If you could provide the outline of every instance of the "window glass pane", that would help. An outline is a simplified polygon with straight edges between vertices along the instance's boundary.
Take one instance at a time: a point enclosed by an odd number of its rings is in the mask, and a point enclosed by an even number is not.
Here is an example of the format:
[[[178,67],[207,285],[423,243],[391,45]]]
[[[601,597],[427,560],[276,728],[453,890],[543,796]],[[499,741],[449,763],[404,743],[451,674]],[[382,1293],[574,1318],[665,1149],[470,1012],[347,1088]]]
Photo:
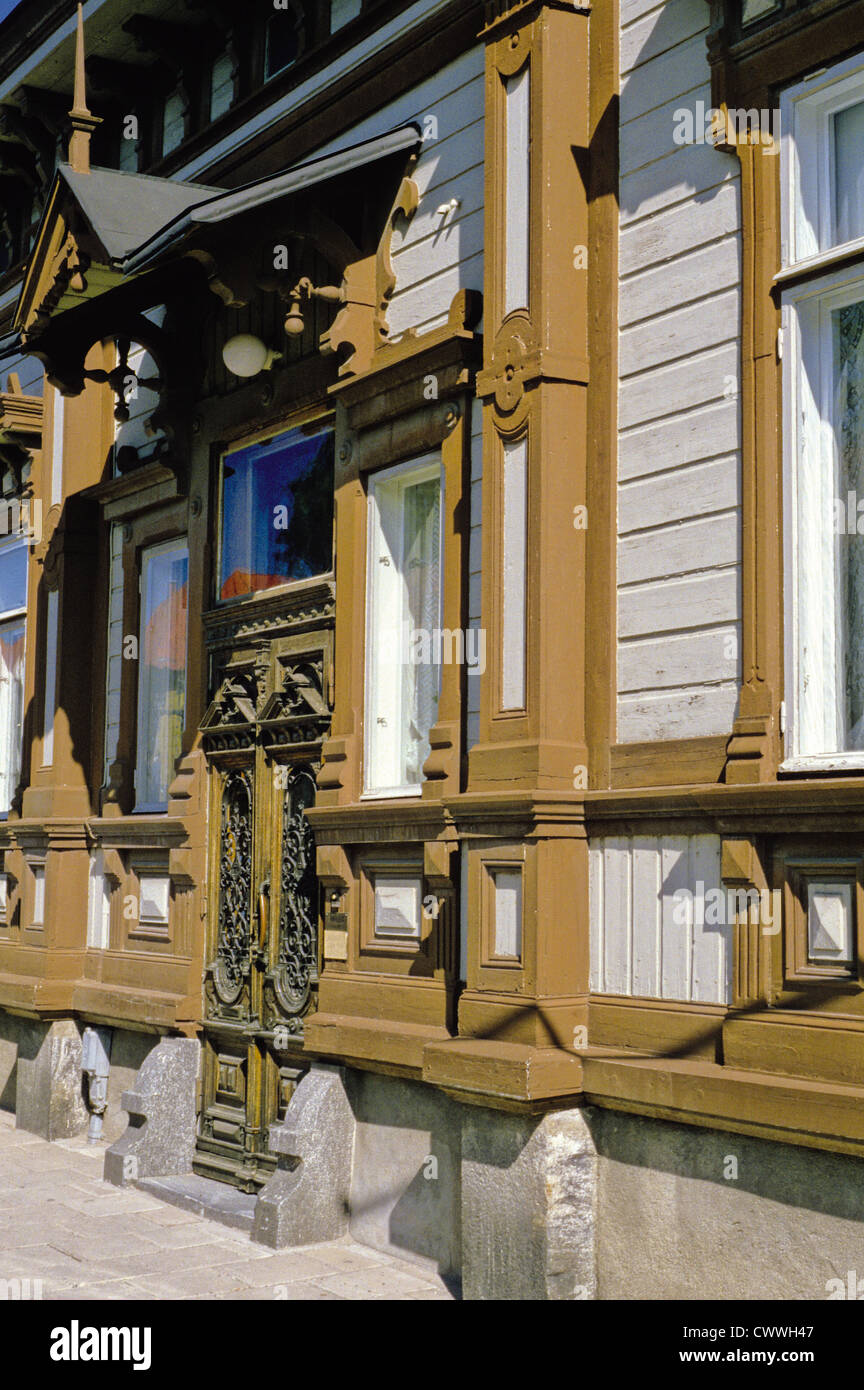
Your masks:
[[[847,503],[850,492],[856,500],[853,510],[853,525],[849,527],[848,504],[844,509],[843,520],[847,523],[837,537],[837,575],[840,589],[838,606],[840,621],[838,625],[839,668],[837,682],[839,748],[864,749],[864,536],[857,533],[857,498],[864,498],[864,301],[838,308],[833,312],[835,387],[835,432],[839,469],[840,498]]]
[[[296,430],[225,455],[222,473],[222,527],[219,598],[224,600],[329,572],[332,566],[333,479],[334,456],[332,431],[310,435]]]
[[[142,563],[141,610],[139,648],[138,749],[136,776],[136,798],[139,807],[155,808],[167,805],[168,787],[174,776],[174,763],[180,752],[185,709],[185,684],[187,632],[188,553],[185,544],[172,544],[145,550]]]
[[[833,117],[835,176],[835,241],[841,243],[864,236],[864,101],[836,113]]]
[[[370,489],[369,614],[367,649],[366,790],[419,788],[423,765],[430,752],[429,733],[437,715],[443,636],[440,627],[441,467],[430,474],[428,465],[407,469],[373,482]]]
[[[214,120],[230,108],[234,99],[233,61],[230,55],[226,53],[217,58],[211,69],[210,92],[210,120]]]
[[[0,549],[0,613],[15,611],[26,607],[27,566],[27,544],[23,543]]]
[[[274,15],[268,20],[266,32],[266,77],[269,78],[295,62],[300,51],[299,17],[290,7]]]
[[[23,618],[0,625],[0,814],[8,814],[20,776],[24,677],[25,626]]]
[[[178,147],[183,141],[185,137],[185,101],[181,92],[175,91],[168,96],[165,102],[163,120],[162,154],[166,155]]]
[[[362,8],[362,0],[331,0],[331,34],[335,32],[349,22],[360,15]]]
[[[745,25],[763,17],[773,10],[779,9],[781,0],[742,0],[742,21]]]

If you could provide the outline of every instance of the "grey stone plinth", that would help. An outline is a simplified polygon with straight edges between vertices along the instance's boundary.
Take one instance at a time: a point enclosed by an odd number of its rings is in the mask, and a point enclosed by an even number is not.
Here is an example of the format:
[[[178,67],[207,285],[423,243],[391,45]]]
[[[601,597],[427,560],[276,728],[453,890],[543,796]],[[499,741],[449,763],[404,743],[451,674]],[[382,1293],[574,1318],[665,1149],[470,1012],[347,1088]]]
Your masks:
[[[595,1218],[597,1175],[597,1153],[582,1110],[576,1109],[552,1113],[539,1119],[467,1107],[463,1117],[462,1167],[463,1298],[473,1300],[569,1300],[596,1297],[595,1250]]]
[[[144,1178],[165,1176],[188,1172],[191,1168],[196,1132],[196,1089],[200,1047],[195,1039],[174,1038],[161,1040],[148,1055],[139,1069],[133,1090],[123,1093],[121,1105],[129,1114],[129,1125],[121,1137],[105,1154],[104,1178],[116,1185],[123,1185]]]
[[[23,1024],[18,1047],[16,1091],[16,1126],[48,1140],[72,1137],[85,1129],[89,1118],[83,1097],[81,1065],[81,1035],[74,1020],[64,1019],[47,1024],[29,1021]]]
[[[270,1148],[279,1155],[277,1171],[262,1190],[257,1199],[252,1239],[273,1248],[323,1242],[348,1234],[355,1123],[341,1068],[315,1063],[294,1094],[281,1124],[270,1126]]]

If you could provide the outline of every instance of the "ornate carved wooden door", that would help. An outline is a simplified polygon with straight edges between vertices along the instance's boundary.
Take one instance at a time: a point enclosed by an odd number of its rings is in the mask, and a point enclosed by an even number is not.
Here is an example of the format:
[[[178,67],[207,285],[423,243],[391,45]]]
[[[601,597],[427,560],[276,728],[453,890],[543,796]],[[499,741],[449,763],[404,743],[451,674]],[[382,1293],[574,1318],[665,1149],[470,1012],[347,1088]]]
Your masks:
[[[204,996],[204,1068],[195,1171],[233,1184],[248,1192],[256,1191],[275,1168],[275,1158],[268,1150],[269,1125],[281,1117],[307,1065],[302,1054],[303,1018],[315,1007],[318,981],[320,909],[313,836],[304,812],[314,801],[320,743],[330,719],[326,690],[331,634],[327,632],[277,638],[253,648],[234,649],[221,664],[217,694],[201,724],[211,774],[208,924]]]

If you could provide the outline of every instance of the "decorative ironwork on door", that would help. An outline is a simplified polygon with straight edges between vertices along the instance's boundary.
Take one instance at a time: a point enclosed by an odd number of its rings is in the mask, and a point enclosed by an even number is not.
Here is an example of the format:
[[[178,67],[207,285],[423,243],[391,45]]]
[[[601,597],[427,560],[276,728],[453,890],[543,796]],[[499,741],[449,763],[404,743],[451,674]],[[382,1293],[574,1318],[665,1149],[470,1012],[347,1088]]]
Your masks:
[[[269,1126],[281,1117],[308,1062],[302,1051],[304,1018],[316,1007],[319,966],[319,889],[315,869],[315,843],[305,812],[314,802],[321,741],[329,723],[329,703],[325,690],[330,633],[287,635],[228,652],[215,695],[200,728],[212,775],[210,831],[211,895],[205,984],[203,1094],[194,1170],[254,1192],[276,1167],[269,1149]]]
[[[252,779],[249,771],[230,771],[225,779],[222,801],[220,845],[218,931],[216,956],[213,966],[213,980],[215,991],[223,1004],[232,1005],[239,1000],[250,971],[252,864]]]
[[[318,885],[315,870],[315,850],[314,837],[305,815],[306,808],[314,803],[315,784],[311,769],[299,767],[293,771],[285,796],[282,815],[282,842],[278,954],[273,979],[274,993],[291,1032],[301,1033],[303,1015],[307,1012],[318,981]]]

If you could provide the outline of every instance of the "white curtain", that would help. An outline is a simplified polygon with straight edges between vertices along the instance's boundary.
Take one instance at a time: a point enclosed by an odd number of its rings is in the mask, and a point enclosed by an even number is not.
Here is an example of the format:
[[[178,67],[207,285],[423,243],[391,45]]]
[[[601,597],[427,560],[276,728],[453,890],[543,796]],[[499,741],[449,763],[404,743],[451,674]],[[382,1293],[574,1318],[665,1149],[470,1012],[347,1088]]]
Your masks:
[[[24,670],[25,624],[22,618],[0,624],[0,812],[8,814],[20,775],[21,758]]]

